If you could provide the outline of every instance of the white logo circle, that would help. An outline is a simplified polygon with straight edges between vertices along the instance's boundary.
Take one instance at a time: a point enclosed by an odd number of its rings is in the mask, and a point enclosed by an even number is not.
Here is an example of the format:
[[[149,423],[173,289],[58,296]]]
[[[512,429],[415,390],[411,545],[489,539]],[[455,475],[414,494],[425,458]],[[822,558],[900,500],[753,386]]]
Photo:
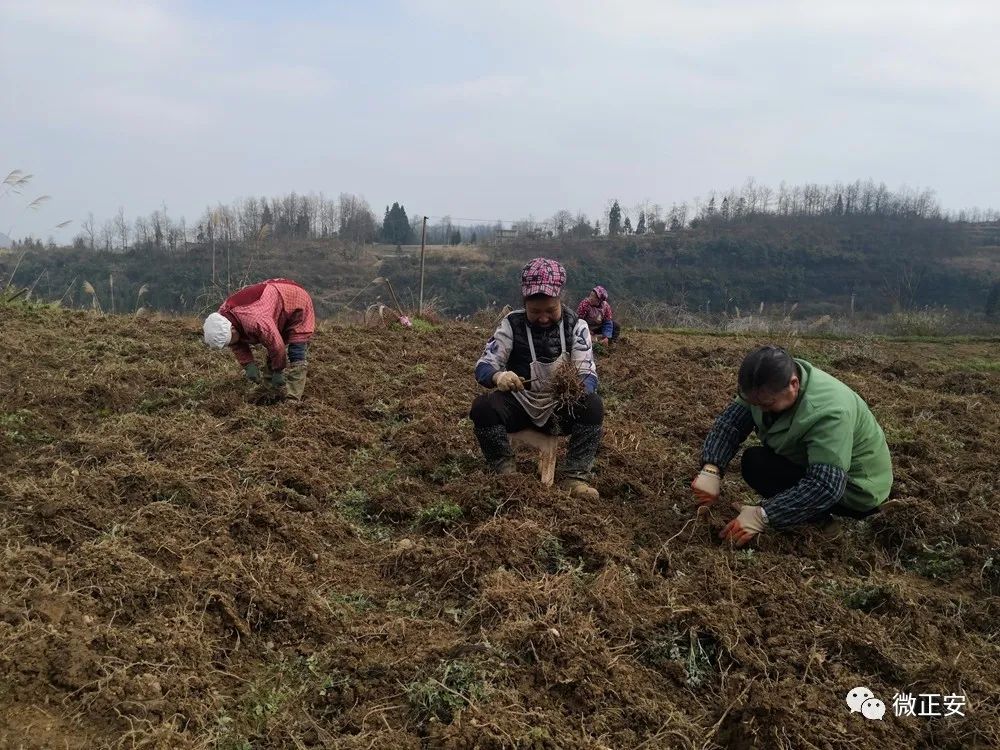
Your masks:
[[[846,697],[846,701],[852,713],[861,712],[864,702],[875,697],[873,693],[866,687],[856,687],[849,692]]]
[[[877,720],[882,720],[886,710],[884,702],[876,698],[871,698],[864,701],[862,705],[861,712],[866,719]]]

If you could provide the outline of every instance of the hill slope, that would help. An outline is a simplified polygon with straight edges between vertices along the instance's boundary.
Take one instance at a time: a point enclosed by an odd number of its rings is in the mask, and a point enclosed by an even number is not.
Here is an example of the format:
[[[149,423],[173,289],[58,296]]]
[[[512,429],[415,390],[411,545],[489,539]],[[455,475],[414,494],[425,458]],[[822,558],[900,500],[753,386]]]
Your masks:
[[[1000,280],[1000,227],[894,217],[761,217],[749,221],[703,225],[658,236],[523,241],[497,246],[440,247],[429,250],[425,272],[425,297],[450,316],[472,313],[487,306],[517,302],[517,273],[525,261],[540,254],[561,259],[569,270],[568,298],[576,302],[597,282],[607,286],[615,304],[661,302],[714,313],[756,310],[763,301],[769,310],[797,304],[798,315],[848,315],[853,294],[857,314],[885,313],[897,307],[947,306],[958,311],[983,312],[991,286]],[[210,247],[194,245],[179,253],[134,249],[127,254],[94,253],[84,249],[36,250],[0,255],[0,279],[15,276],[16,285],[31,286],[44,300],[63,298],[69,306],[91,307],[94,299],[82,291],[84,280],[92,285],[104,310],[131,311],[142,304],[163,311],[202,313],[217,306],[229,287],[277,275],[297,279],[313,292],[320,315],[333,315],[352,303],[355,310],[386,291],[383,286],[366,288],[376,276],[390,277],[404,305],[415,307],[420,283],[419,247],[346,245],[335,239],[275,240],[261,245],[217,247],[214,262]]]
[[[197,320],[144,321],[8,306],[3,335],[8,361],[0,423],[0,747],[344,748],[993,747],[1000,745],[997,664],[1000,659],[1000,592],[995,447],[1000,439],[1000,377],[991,345],[785,342],[858,388],[887,428],[903,506],[836,537],[769,535],[754,552],[721,547],[714,534],[730,515],[695,522],[687,487],[705,431],[729,398],[739,358],[755,342],[736,338],[636,335],[599,363],[608,421],[596,479],[603,499],[591,506],[540,487],[530,473],[498,480],[483,474],[465,414],[478,388],[469,371],[488,332],[458,325],[422,333],[321,327],[313,348],[306,401],[269,407],[250,404],[233,361],[202,349]],[[966,717],[925,719],[892,717],[891,696],[903,691],[967,694]],[[891,706],[883,723],[849,715],[843,697],[862,684]],[[733,500],[746,494],[734,466],[725,490]]]

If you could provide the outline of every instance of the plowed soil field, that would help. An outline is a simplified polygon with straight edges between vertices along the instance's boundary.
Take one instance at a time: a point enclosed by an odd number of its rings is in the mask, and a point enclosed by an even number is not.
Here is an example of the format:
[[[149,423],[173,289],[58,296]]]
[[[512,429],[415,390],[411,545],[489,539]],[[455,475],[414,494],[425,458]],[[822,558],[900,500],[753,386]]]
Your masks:
[[[633,333],[598,361],[607,427],[595,473],[602,500],[589,504],[539,485],[527,454],[519,476],[496,478],[484,473],[466,413],[479,388],[470,373],[490,330],[462,324],[417,331],[321,326],[312,346],[306,398],[302,403],[256,404],[232,357],[202,347],[199,320],[136,320],[17,306],[3,310],[0,388],[0,748],[521,748],[1000,748],[1000,515],[997,511],[1000,381],[997,341],[928,343],[796,339],[777,341],[847,382],[866,399],[888,434],[896,476],[892,507],[865,522],[846,522],[839,536],[813,529],[764,535],[752,550],[733,550],[715,535],[732,515],[727,509],[696,521],[688,486],[711,421],[733,395],[738,361],[762,338]],[[963,695],[962,716],[895,716],[894,694]],[[850,712],[843,698],[856,686],[866,686],[889,707],[881,722]],[[734,464],[723,485],[727,500],[751,497]]]

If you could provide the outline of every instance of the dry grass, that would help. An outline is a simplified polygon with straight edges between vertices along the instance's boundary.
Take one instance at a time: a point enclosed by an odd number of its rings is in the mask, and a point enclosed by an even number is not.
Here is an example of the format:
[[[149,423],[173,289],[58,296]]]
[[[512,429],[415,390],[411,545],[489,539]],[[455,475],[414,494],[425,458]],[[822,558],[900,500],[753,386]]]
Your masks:
[[[767,534],[753,551],[732,551],[716,538],[728,510],[694,521],[688,484],[704,433],[731,396],[736,366],[757,338],[631,334],[628,344],[599,361],[608,433],[596,467],[601,500],[591,504],[542,488],[532,473],[499,478],[486,474],[466,419],[470,402],[481,389],[467,373],[488,333],[463,324],[422,331],[321,326],[311,350],[310,381],[302,403],[253,406],[234,362],[201,346],[198,320],[143,320],[14,305],[4,307],[7,356],[22,364],[9,374],[0,420],[0,709],[0,746],[218,748],[700,748],[996,747],[1000,744],[995,663],[1000,640],[994,454],[1000,435],[1000,371],[962,368],[995,356],[990,344],[906,344],[867,340],[856,345],[798,338],[798,348],[858,390],[872,405],[889,435],[901,505],[830,540],[812,531]],[[967,718],[857,723],[842,698],[858,684],[890,701],[894,691],[966,693]],[[734,465],[725,482],[727,500],[748,495]]]

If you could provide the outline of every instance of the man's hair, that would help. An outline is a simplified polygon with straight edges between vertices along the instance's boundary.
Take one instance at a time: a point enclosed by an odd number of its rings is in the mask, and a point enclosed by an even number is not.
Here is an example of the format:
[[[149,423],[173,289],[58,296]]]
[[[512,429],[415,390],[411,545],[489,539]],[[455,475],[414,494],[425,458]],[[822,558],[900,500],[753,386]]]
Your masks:
[[[525,301],[542,301],[549,300],[560,299],[560,297],[555,297],[541,293],[537,293],[524,298]]]
[[[744,397],[754,392],[777,393],[788,387],[791,379],[797,372],[796,363],[789,353],[780,347],[772,346],[764,346],[748,354],[741,364],[738,375],[738,383],[739,391]]]

